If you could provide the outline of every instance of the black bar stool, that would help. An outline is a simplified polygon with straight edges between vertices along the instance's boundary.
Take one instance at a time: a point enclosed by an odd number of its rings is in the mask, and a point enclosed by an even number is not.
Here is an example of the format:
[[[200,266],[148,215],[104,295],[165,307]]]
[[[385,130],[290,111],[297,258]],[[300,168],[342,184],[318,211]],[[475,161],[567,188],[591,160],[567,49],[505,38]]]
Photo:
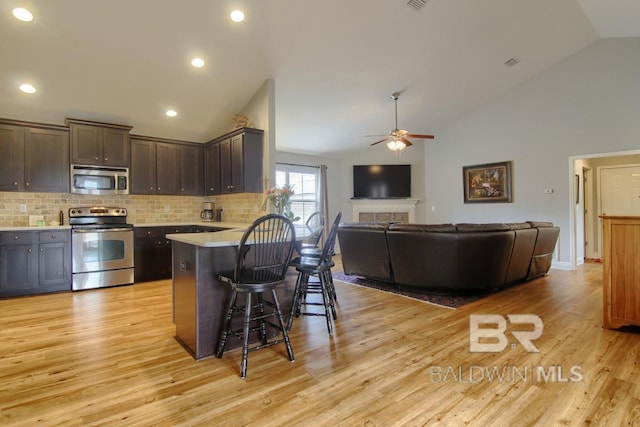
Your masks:
[[[290,220],[280,215],[270,214],[257,219],[244,234],[240,243],[234,272],[221,274],[218,279],[230,284],[232,292],[221,337],[215,357],[222,358],[227,339],[230,334],[241,340],[243,344],[240,376],[245,379],[247,370],[248,353],[284,342],[290,362],[295,360],[276,293],[276,287],[284,282],[287,269],[291,260],[296,239],[294,227]],[[244,313],[243,329],[232,330],[232,317],[237,312]],[[250,336],[251,332],[259,332],[260,344],[250,346]],[[246,294],[244,306],[238,303],[238,293]],[[271,311],[265,311],[265,307],[270,307]],[[271,300],[264,295],[270,295]]]
[[[324,316],[326,319],[328,332],[332,334],[332,320],[338,319],[335,307],[336,295],[331,272],[331,268],[336,264],[332,261],[337,232],[341,217],[340,211],[335,219],[320,255],[308,256],[303,255],[293,263],[298,273],[291,310],[287,324],[287,330],[291,329],[294,317],[302,315],[317,316]],[[309,306],[323,306],[323,312],[302,311],[302,305]],[[314,302],[306,300],[309,294],[321,294],[322,302]],[[309,282],[311,276],[318,276],[319,282]]]

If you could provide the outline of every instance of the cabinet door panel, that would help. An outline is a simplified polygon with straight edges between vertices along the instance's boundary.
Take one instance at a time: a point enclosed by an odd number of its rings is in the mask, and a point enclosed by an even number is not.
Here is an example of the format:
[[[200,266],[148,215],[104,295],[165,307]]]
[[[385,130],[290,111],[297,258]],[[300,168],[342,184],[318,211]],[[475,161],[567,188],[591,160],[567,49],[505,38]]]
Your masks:
[[[23,129],[17,126],[5,125],[0,125],[0,163],[0,191],[19,191],[23,190],[24,174],[24,156]]]
[[[123,129],[106,128],[102,129],[103,135],[103,154],[102,158],[104,165],[128,167],[130,163],[129,158],[129,132]]]
[[[23,294],[27,294],[32,289],[37,287],[37,256],[32,245],[5,245],[0,247],[0,260],[1,264],[0,273],[0,296],[10,296]]]
[[[239,135],[231,138],[231,176],[230,180],[231,184],[231,193],[244,192],[244,164],[243,141],[243,135]]]
[[[203,147],[181,146],[180,161],[180,194],[185,195],[203,195]]]
[[[158,143],[156,149],[157,160],[156,181],[156,194],[174,195],[179,194],[178,189],[179,184],[180,152],[180,147],[176,145],[163,143]]]
[[[164,271],[163,265],[165,250],[164,237],[162,227],[144,227],[134,229],[135,242],[134,247],[135,283],[158,280],[163,279]]]
[[[61,290],[66,289],[71,289],[71,274],[70,270],[71,262],[71,247],[70,243],[48,243],[39,245],[39,287],[60,287]]]
[[[220,144],[216,143],[211,145],[206,148],[205,167],[206,179],[205,188],[205,195],[213,195],[220,194]]]
[[[101,153],[100,134],[101,128],[94,126],[78,124],[73,124],[70,126],[71,132],[71,151],[72,163],[92,165],[102,165]]]
[[[226,194],[232,192],[232,183],[231,179],[232,169],[232,161],[231,140],[227,139],[219,143],[220,147],[220,194]]]
[[[156,143],[151,141],[131,139],[131,168],[130,172],[131,186],[130,190],[132,194],[155,194],[156,188]]]
[[[30,191],[47,192],[69,192],[69,135],[67,131],[25,128],[24,140],[25,144],[25,189]]]

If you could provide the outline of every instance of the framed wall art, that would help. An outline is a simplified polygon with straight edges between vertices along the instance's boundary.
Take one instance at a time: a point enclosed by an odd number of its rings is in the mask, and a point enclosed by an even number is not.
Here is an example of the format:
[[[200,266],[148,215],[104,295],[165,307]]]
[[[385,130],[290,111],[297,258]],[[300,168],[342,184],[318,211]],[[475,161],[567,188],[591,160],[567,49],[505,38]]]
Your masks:
[[[512,180],[511,173],[512,161],[501,162],[467,166],[463,166],[464,196],[464,203],[470,203],[512,202]]]

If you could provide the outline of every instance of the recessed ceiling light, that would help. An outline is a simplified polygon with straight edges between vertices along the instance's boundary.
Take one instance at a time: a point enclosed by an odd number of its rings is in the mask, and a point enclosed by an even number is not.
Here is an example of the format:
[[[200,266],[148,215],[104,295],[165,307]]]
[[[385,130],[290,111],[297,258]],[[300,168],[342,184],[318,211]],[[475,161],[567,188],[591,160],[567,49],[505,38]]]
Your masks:
[[[192,59],[191,63],[193,67],[200,68],[204,66],[205,65],[205,61],[201,58],[195,58],[193,59]]]
[[[234,22],[241,22],[244,20],[245,16],[244,12],[243,12],[240,10],[235,10],[231,12],[230,17]]]
[[[25,22],[29,22],[33,20],[33,16],[31,12],[29,10],[22,8],[14,8],[12,11],[13,15],[18,19]]]
[[[175,117],[177,116],[177,112],[174,110],[167,110],[165,114],[169,117]]]
[[[19,87],[22,92],[31,94],[36,92],[36,88],[32,85],[30,84],[23,84]]]

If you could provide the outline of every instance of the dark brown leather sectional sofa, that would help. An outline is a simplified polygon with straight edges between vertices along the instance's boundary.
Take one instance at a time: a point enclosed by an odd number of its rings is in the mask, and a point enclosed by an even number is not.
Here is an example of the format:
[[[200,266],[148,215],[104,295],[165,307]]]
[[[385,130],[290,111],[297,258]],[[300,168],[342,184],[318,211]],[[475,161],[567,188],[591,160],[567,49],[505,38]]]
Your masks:
[[[404,290],[450,293],[484,293],[546,274],[551,266],[552,256],[559,234],[559,228],[548,222],[529,222],[520,223],[460,224],[445,224],[433,225],[398,223],[341,223],[338,233],[344,274],[361,276],[395,284]]]

